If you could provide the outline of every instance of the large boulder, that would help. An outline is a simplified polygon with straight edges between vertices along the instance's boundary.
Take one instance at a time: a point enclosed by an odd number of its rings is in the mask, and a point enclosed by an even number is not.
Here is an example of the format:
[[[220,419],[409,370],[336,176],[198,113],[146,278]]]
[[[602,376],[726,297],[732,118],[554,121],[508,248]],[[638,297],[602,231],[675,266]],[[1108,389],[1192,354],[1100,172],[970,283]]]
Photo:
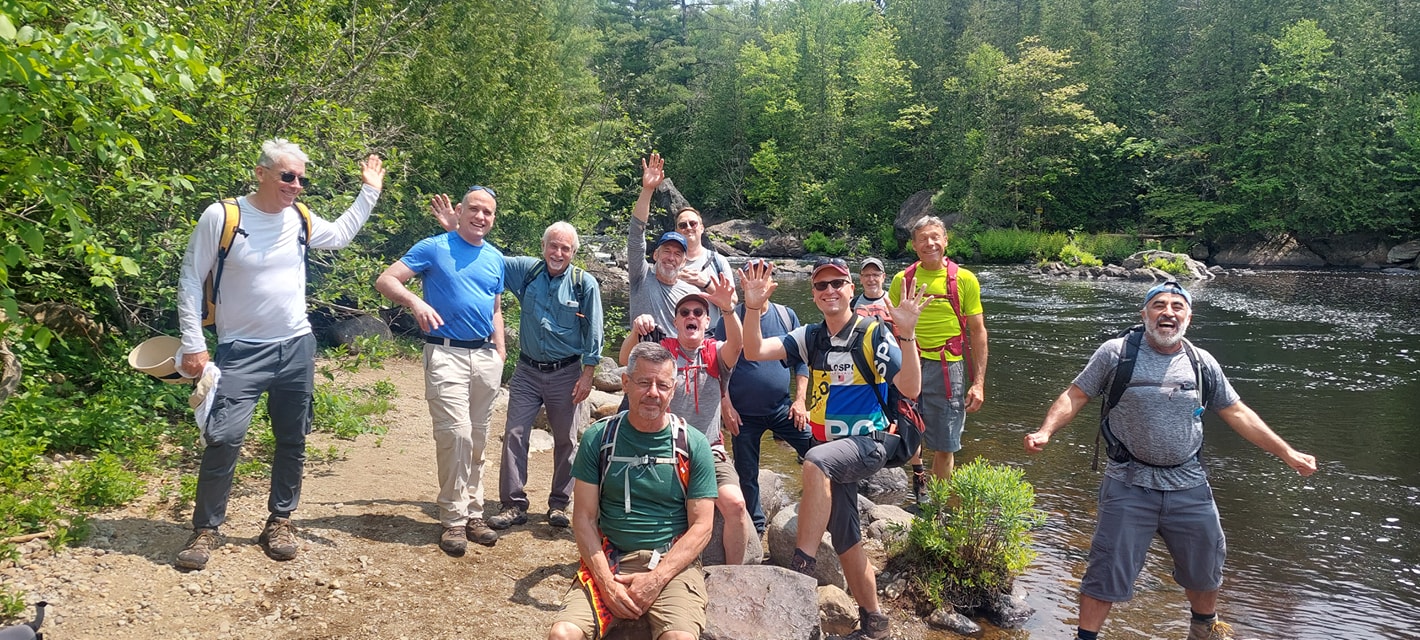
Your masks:
[[[875,503],[901,503],[907,496],[909,489],[908,476],[902,467],[885,467],[858,483],[858,493]]]
[[[360,339],[374,337],[391,340],[393,335],[388,325],[380,318],[364,314],[352,314],[332,321],[326,332],[326,341],[333,346],[345,346],[350,353],[358,353]]]
[[[624,371],[624,367],[620,367],[614,359],[603,356],[594,371],[593,378],[593,389],[609,393],[620,393],[622,389],[621,375]]]
[[[706,577],[708,605],[706,611],[707,625],[700,637],[704,640],[817,640],[820,636],[820,618],[816,585],[813,579],[780,567],[768,566],[715,566],[706,568]]]
[[[770,521],[767,532],[770,549],[770,560],[775,566],[788,567],[795,551],[797,531],[797,504],[782,510]],[[822,537],[816,554],[816,576],[819,585],[833,585],[843,590],[847,587],[839,559],[832,546],[829,535],[825,533]]]
[[[857,630],[859,622],[858,606],[855,600],[844,590],[834,586],[819,586],[818,591],[818,601],[820,622],[822,630],[831,635],[846,636]]]
[[[1405,263],[1413,261],[1420,257],[1420,239],[1408,241],[1390,248],[1386,257],[1387,262],[1393,264]]]
[[[796,236],[789,234],[777,235],[751,251],[750,255],[757,257],[778,257],[799,258],[804,256],[806,252],[800,239]]]
[[[1245,234],[1236,236],[1225,236],[1215,241],[1212,259],[1216,264],[1228,266],[1323,267],[1328,262],[1290,234],[1279,234],[1267,236],[1260,234]]]
[[[731,220],[706,228],[713,241],[719,241],[743,255],[757,248],[779,236],[778,232],[761,223],[747,220]]]
[[[1385,235],[1374,233],[1353,233],[1330,236],[1322,236],[1303,238],[1302,243],[1332,266],[1361,267],[1369,264],[1374,265],[1387,262],[1390,242]]]
[[[613,263],[604,262],[600,260],[589,260],[585,265],[585,270],[596,278],[604,304],[615,303],[626,304],[629,293],[629,275],[625,268],[615,263],[618,257],[624,265],[625,256],[623,247],[619,256],[613,258]]]
[[[785,489],[784,476],[767,468],[761,468],[758,474],[760,493],[760,503],[767,522],[774,519],[781,510],[793,504],[793,499]]]
[[[1186,274],[1175,276],[1187,280],[1206,280],[1214,277],[1205,264],[1192,258],[1186,254],[1157,250],[1146,250],[1132,254],[1124,260],[1122,266],[1127,269],[1134,268],[1136,269],[1154,260],[1161,260],[1170,262],[1182,261],[1188,270]]]
[[[717,507],[714,511],[714,520],[710,539],[700,556],[702,565],[707,567],[725,565],[724,532],[726,521]],[[755,530],[752,521],[746,516],[743,521],[744,530],[742,534],[746,542],[742,557],[744,565],[758,565],[762,563],[764,554],[762,543],[760,537]]]
[[[921,217],[932,215],[937,216],[942,219],[948,231],[962,219],[961,214],[943,214],[934,209],[932,205],[932,199],[938,191],[934,189],[925,189],[917,192],[908,197],[900,207],[894,222],[894,232],[896,239],[900,242],[905,242],[911,239],[911,228]]]

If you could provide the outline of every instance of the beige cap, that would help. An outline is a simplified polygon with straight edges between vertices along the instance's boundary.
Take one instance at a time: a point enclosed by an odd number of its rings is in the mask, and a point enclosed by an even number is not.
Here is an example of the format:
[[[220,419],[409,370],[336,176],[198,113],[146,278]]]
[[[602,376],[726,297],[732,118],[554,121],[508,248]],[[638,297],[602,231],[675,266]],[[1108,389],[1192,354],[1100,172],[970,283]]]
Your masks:
[[[129,352],[128,361],[131,367],[168,383],[180,383],[190,381],[179,373],[175,357],[182,344],[180,339],[169,336],[158,336],[143,342]]]

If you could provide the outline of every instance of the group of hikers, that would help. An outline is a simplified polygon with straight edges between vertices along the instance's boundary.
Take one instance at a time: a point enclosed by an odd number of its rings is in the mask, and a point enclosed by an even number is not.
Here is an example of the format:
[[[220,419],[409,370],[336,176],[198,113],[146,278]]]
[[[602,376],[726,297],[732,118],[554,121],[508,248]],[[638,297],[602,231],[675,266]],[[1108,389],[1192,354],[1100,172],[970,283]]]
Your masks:
[[[859,638],[890,638],[890,621],[878,599],[874,570],[862,546],[856,486],[891,460],[909,460],[913,495],[921,501],[929,476],[950,479],[966,416],[982,407],[989,348],[978,279],[946,257],[948,230],[938,217],[924,216],[910,230],[917,261],[888,281],[882,260],[867,258],[858,270],[861,293],[845,260],[823,257],[811,268],[813,302],[825,321],[805,327],[794,310],[773,301],[775,265],[759,259],[736,269],[704,243],[704,218],[692,207],[675,211],[675,229],[659,233],[645,261],[652,195],[666,175],[661,157],[643,159],[641,189],[627,230],[630,329],[620,349],[623,409],[586,427],[578,443],[576,418],[603,352],[603,311],[598,280],[572,263],[580,240],[573,225],[557,221],[543,232],[541,257],[508,257],[486,240],[497,218],[498,196],[493,187],[471,186],[460,200],[434,196],[430,212],[448,232],[419,241],[377,278],[375,289],[410,312],[424,335],[425,386],[437,455],[439,547],[449,555],[464,555],[469,541],[493,546],[502,530],[528,523],[527,475],[529,436],[538,409],[545,408],[555,445],[546,524],[572,528],[581,562],[548,638],[599,638],[618,620],[646,618],[656,639],[696,639],[705,627],[706,590],[699,560],[720,510],[726,563],[742,563],[748,531],[765,532],[758,477],[761,438],[769,431],[790,444],[804,461],[793,570],[813,577],[820,540],[827,531],[859,611]],[[372,213],[386,172],[375,154],[361,162],[362,188],[353,205],[331,223],[296,201],[306,185],[306,155],[294,144],[278,138],[264,143],[254,172],[255,192],[208,206],[191,235],[178,284],[183,374],[198,378],[209,363],[204,324],[216,324],[218,381],[201,431],[204,444],[190,539],[175,559],[179,569],[201,570],[219,545],[237,457],[259,396],[266,391],[274,441],[268,519],[258,540],[269,558],[289,561],[300,549],[291,515],[299,503],[305,439],[311,428],[315,344],[305,306],[306,251],[347,246]],[[1191,608],[1190,640],[1233,637],[1214,612],[1226,546],[1200,454],[1203,410],[1212,410],[1241,435],[1306,476],[1316,470],[1315,458],[1292,449],[1241,401],[1212,356],[1183,339],[1192,315],[1192,297],[1178,282],[1166,282],[1145,293],[1141,329],[1102,344],[1023,445],[1036,453],[1095,396],[1107,396],[1102,427],[1109,450],[1096,530],[1080,592],[1079,639],[1095,639],[1113,603],[1128,600],[1154,534],[1166,541]],[[518,363],[510,380],[498,486],[500,512],[483,509],[485,448],[507,349],[500,297],[507,290],[520,300]],[[916,400],[930,470],[907,440],[886,397]],[[418,277],[422,296],[406,286]]]

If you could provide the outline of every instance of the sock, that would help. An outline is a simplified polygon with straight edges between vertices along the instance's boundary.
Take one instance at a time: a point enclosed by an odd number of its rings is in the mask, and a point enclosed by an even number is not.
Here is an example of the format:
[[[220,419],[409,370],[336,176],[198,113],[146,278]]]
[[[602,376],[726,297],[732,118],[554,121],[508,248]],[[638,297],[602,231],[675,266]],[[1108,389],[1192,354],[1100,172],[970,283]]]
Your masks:
[[[1077,628],[1077,640],[1097,640],[1099,633],[1098,631],[1088,631],[1081,628]]]
[[[1190,609],[1191,617],[1191,622],[1203,624],[1210,623],[1217,619],[1217,614],[1215,613],[1206,615],[1195,612]]]

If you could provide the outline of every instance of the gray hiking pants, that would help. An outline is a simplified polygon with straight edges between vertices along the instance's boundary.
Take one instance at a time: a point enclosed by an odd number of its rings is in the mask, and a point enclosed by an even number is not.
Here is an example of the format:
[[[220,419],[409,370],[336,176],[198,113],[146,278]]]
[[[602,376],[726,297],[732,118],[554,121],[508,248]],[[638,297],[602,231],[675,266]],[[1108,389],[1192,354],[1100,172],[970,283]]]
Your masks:
[[[574,419],[577,407],[572,401],[573,389],[582,372],[580,362],[547,373],[524,362],[518,362],[508,385],[509,395],[499,479],[499,498],[504,508],[516,506],[526,510],[531,506],[525,490],[529,452],[529,436],[539,409],[545,406],[554,441],[553,463],[554,467],[548,502],[549,509],[567,509],[571,501],[574,483],[571,470],[576,444]]]
[[[268,510],[273,514],[287,516],[298,506],[305,455],[305,441],[313,422],[313,377],[316,340],[310,333],[283,341],[270,343],[232,342],[218,345],[215,362],[221,373],[210,415],[203,429],[207,444],[199,471],[193,520],[193,528],[216,528],[224,522],[236,464],[257,402],[263,392],[269,393],[267,406],[275,439],[275,450],[272,462]]]

